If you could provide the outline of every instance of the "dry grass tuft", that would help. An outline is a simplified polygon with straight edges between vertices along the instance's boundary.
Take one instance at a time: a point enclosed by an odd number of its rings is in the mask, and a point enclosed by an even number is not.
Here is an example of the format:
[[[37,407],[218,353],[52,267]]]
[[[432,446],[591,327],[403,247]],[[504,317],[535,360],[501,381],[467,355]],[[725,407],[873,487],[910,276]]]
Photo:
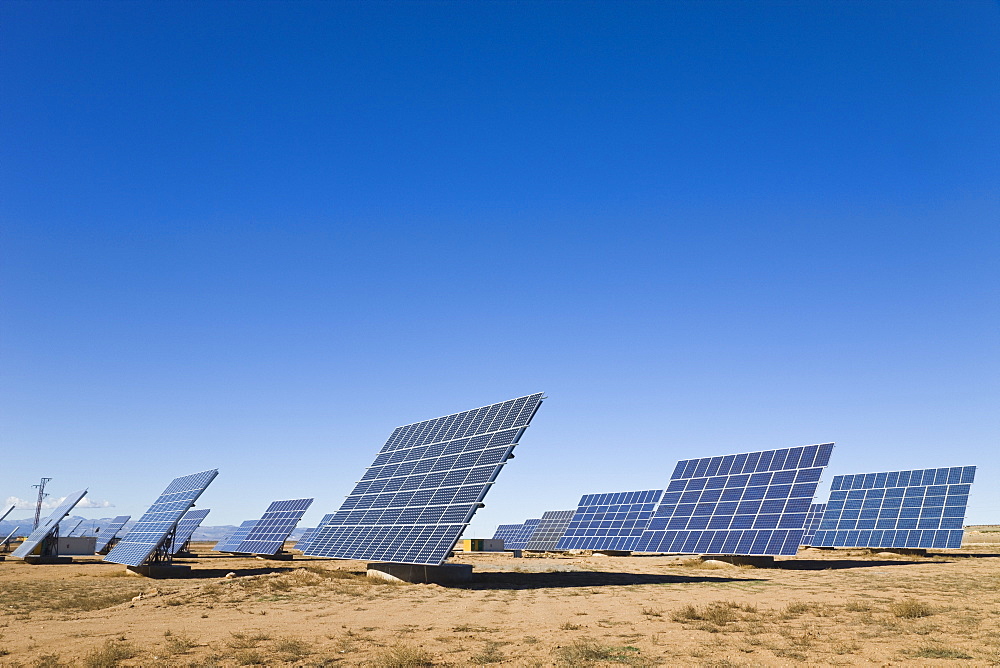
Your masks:
[[[590,666],[600,663],[615,663],[638,666],[649,665],[649,662],[643,659],[638,648],[630,646],[622,647],[615,647],[602,645],[592,638],[578,640],[567,646],[559,648],[556,651],[560,663],[570,666]]]
[[[924,603],[911,598],[891,604],[888,610],[897,617],[908,619],[920,618],[932,615],[933,611],[931,607]]]
[[[500,650],[501,643],[491,641],[487,641],[482,651],[471,656],[470,661],[477,665],[483,665],[487,664],[500,663],[504,662],[506,658]]]
[[[236,649],[256,649],[261,642],[271,639],[269,635],[264,633],[254,632],[247,633],[241,632],[232,632],[230,640],[227,641],[227,645],[231,648]]]
[[[910,656],[918,658],[951,659],[973,659],[974,657],[961,650],[945,647],[925,646],[917,649],[910,653]]]
[[[377,668],[415,668],[434,665],[430,654],[420,648],[402,644],[399,644],[384,651],[375,658],[371,665]]]
[[[92,651],[85,656],[82,661],[83,668],[114,668],[124,661],[133,658],[139,654],[138,648],[133,644],[127,641],[108,639],[102,647]]]

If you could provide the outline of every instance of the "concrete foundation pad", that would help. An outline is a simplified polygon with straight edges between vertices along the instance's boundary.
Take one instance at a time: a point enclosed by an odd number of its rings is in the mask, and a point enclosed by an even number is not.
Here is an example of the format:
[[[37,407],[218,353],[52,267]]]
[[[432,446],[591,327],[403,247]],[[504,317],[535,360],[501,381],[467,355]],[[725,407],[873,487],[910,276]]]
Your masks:
[[[768,556],[730,555],[711,555],[699,557],[703,561],[718,561],[732,564],[740,566],[745,565],[760,568],[774,568],[774,556]]]
[[[127,566],[127,572],[146,577],[159,579],[166,578],[188,577],[192,571],[191,566],[183,565],[165,565],[147,565],[135,567],[131,566]]]
[[[367,576],[393,581],[400,581],[413,583],[453,584],[471,582],[473,567],[468,564],[445,564],[438,566],[390,563],[368,563],[367,568]]]
[[[73,558],[68,556],[46,556],[30,555],[23,558],[24,562],[35,565],[42,564],[68,564],[73,563]]]

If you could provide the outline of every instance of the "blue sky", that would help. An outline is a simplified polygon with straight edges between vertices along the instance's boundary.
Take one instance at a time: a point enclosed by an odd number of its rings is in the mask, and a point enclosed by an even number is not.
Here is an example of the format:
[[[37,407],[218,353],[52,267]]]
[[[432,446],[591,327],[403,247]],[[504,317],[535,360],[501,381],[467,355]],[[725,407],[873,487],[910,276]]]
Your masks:
[[[467,536],[490,535],[495,525],[573,507],[583,493],[662,488],[678,459],[836,441],[826,483],[838,473],[975,464],[980,467],[967,521],[1000,523],[1000,262],[1000,10],[996,2],[776,3],[3,3],[0,7],[0,305],[0,497],[30,498],[37,478],[50,475],[53,496],[89,486],[92,500],[115,506],[82,511],[90,517],[141,513],[172,477],[215,467],[222,471],[199,505],[213,509],[209,524],[235,523],[260,514],[272,499],[315,496],[304,525],[336,509],[395,426],[539,391],[549,396]]]

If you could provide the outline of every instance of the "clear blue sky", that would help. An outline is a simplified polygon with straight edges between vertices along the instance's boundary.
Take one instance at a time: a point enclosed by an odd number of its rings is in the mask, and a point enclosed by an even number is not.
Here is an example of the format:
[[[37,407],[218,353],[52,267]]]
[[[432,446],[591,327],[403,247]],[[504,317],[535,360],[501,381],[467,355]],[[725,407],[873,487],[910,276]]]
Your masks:
[[[539,391],[549,397],[467,535],[490,535],[495,525],[574,506],[583,493],[663,488],[677,459],[836,441],[827,481],[838,473],[978,464],[968,522],[1000,522],[1000,9],[996,2],[398,3],[0,3],[0,495],[27,498],[42,474],[57,497],[89,485],[92,499],[115,504],[86,515],[140,514],[172,477],[218,466],[222,473],[203,498],[212,525],[258,516],[272,499],[316,496],[304,525],[336,509],[394,426]]]

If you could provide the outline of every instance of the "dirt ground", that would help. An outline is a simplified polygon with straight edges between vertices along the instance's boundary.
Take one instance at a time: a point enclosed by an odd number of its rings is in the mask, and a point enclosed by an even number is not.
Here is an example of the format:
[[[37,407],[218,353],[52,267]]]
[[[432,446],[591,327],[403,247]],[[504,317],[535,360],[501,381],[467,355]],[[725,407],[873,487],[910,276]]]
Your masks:
[[[137,666],[292,665],[395,666],[504,664],[521,666],[656,665],[704,666],[813,665],[1000,665],[1000,530],[967,531],[964,549],[918,557],[853,550],[804,550],[795,558],[780,558],[773,568],[751,568],[671,556],[546,555],[517,558],[501,553],[460,554],[451,561],[475,564],[475,581],[459,586],[384,583],[364,576],[365,563],[297,558],[286,562],[215,555],[208,544],[195,544],[191,578],[150,580],[95,558],[78,558],[73,565],[29,565],[13,559],[0,563],[0,666]]]

